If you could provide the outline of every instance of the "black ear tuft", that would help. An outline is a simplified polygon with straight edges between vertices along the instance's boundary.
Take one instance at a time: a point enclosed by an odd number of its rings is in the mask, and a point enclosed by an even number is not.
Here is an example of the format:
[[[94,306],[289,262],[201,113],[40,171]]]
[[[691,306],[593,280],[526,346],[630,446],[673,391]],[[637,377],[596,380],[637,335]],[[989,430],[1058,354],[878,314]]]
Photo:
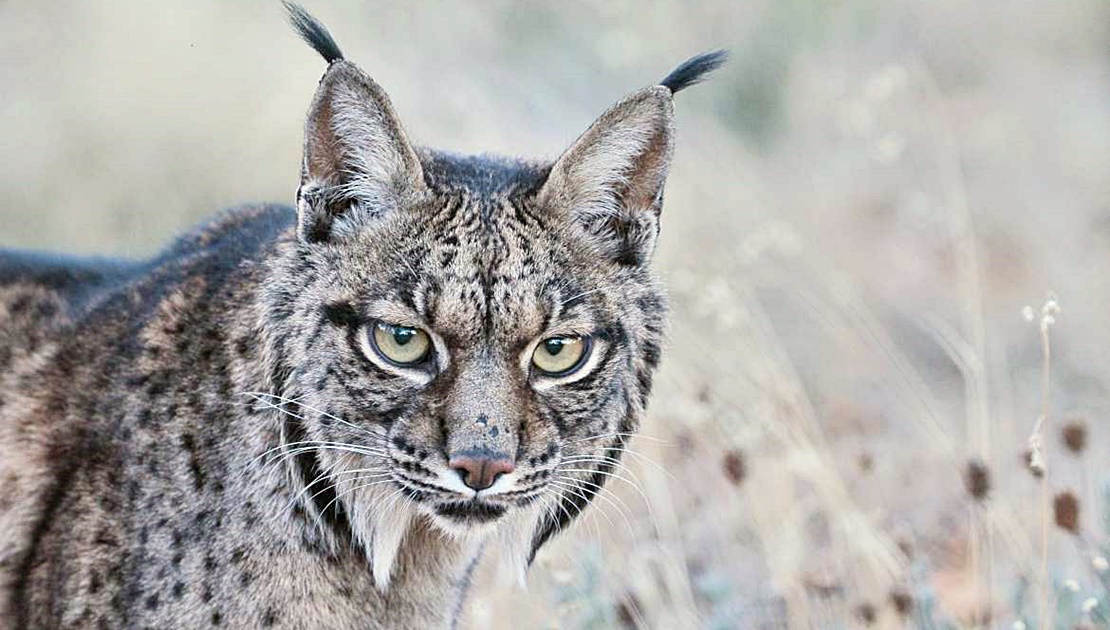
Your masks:
[[[329,64],[343,59],[343,54],[329,32],[326,27],[299,5],[287,0],[283,0],[283,4],[287,11],[290,22],[301,38],[322,56]]]
[[[659,84],[671,90],[672,94],[702,81],[711,72],[717,69],[728,59],[729,53],[725,50],[719,50],[698,55],[684,62],[663,79]]]

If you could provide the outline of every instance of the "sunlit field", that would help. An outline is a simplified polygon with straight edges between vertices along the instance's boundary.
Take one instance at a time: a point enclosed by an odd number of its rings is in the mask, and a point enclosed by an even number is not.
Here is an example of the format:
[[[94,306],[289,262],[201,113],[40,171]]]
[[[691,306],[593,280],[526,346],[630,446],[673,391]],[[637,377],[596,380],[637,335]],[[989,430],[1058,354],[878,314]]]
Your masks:
[[[555,157],[607,106],[698,52],[729,47],[733,60],[709,81],[676,97],[677,142],[656,263],[669,287],[673,314],[666,353],[647,422],[603,494],[569,532],[542,550],[523,590],[499,571],[492,547],[468,606],[465,628],[1110,628],[1110,28],[1110,4],[1102,0],[1035,1],[723,0],[702,3],[584,2],[467,3],[303,0],[331,29],[347,55],[383,84],[415,142],[457,151]],[[139,257],[151,254],[181,230],[222,208],[253,201],[293,202],[298,180],[303,118],[325,64],[292,34],[276,1],[54,2],[0,3],[0,245]]]

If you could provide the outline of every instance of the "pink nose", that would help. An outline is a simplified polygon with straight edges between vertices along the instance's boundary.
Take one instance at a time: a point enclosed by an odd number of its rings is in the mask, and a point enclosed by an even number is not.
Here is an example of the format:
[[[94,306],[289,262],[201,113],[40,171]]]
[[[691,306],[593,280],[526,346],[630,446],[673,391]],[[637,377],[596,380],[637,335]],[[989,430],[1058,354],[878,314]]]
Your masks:
[[[475,490],[483,490],[488,488],[503,474],[511,473],[515,468],[513,461],[505,454],[482,451],[465,451],[449,458],[449,466],[458,472],[465,485]]]

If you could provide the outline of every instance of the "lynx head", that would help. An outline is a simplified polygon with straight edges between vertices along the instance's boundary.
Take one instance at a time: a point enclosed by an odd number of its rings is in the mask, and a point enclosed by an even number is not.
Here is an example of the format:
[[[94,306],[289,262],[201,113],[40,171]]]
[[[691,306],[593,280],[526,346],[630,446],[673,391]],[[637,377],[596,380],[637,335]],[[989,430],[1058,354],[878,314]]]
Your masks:
[[[649,268],[673,143],[672,96],[724,61],[723,52],[695,57],[655,86],[636,91],[603,114],[560,158],[548,164],[489,157],[459,157],[412,146],[384,91],[358,67],[345,60],[325,29],[299,7],[287,5],[300,33],[329,63],[309,110],[298,201],[298,242],[272,273],[268,321],[279,366],[273,385],[291,419],[285,438],[312,487],[302,494],[309,512],[346,528],[367,549],[378,584],[386,585],[402,538],[414,519],[426,520],[450,536],[500,535],[503,553],[523,570],[537,548],[579,514],[610,477],[643,414],[659,357],[665,317],[665,297]]]

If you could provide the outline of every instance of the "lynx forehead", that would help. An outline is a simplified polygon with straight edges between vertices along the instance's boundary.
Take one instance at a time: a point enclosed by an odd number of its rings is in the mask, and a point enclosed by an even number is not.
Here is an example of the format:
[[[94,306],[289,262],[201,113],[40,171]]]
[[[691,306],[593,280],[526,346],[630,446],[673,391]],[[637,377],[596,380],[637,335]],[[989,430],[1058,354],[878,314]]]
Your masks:
[[[343,55],[324,27],[296,5],[286,5],[297,31],[329,63],[308,111],[296,209],[259,205],[232,210],[184,237],[150,262],[86,260],[0,250],[0,627],[124,626],[444,627],[456,620],[479,550],[492,547],[520,577],[542,544],[570,523],[602,489],[645,411],[666,319],[664,295],[650,268],[673,141],[672,96],[722,63],[722,52],[694,57],[658,84],[634,93],[610,108],[554,163],[453,155],[412,145],[383,89]]]

